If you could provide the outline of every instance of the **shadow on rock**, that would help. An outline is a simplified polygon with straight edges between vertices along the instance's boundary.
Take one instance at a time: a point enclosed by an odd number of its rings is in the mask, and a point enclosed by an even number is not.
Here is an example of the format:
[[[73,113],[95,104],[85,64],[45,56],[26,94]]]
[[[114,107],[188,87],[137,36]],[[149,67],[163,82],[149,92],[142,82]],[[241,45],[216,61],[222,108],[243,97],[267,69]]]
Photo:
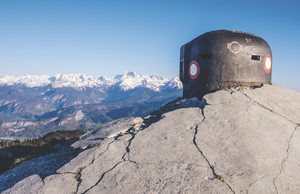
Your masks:
[[[54,152],[23,162],[19,165],[14,168],[7,171],[0,175],[0,183],[1,181],[0,189],[0,193],[8,189],[13,186],[20,181],[32,175],[39,175],[43,179],[51,174],[55,174],[57,170],[67,163],[79,154],[78,150],[69,146],[75,141],[70,141],[63,145],[59,145],[60,147]]]

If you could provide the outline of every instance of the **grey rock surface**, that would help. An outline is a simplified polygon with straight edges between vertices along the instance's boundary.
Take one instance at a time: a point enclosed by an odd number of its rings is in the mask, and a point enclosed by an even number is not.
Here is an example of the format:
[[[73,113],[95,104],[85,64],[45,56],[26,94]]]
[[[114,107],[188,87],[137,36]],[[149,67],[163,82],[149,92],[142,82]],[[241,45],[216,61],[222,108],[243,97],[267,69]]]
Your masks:
[[[24,179],[16,184],[10,189],[9,189],[2,193],[7,194],[18,194],[22,193],[23,194],[29,194],[36,193],[42,188],[44,184],[43,184],[42,180],[39,175],[33,175]]]
[[[72,152],[70,148],[66,147],[59,151],[27,161],[21,163],[21,164],[14,168],[7,171],[0,175],[0,191],[3,191],[11,187],[16,183],[32,175],[37,175],[43,179],[48,176],[55,173],[57,169],[58,169],[68,162],[77,155],[76,154],[73,150]]]
[[[78,156],[74,158],[68,163],[64,165],[64,166],[57,170],[57,173],[66,173],[70,172],[73,173],[77,173],[80,169],[80,168],[84,167],[88,165],[98,158],[101,154],[107,150],[107,148],[108,144],[115,140],[112,138],[108,138],[110,139],[106,139],[101,142],[101,146],[96,146],[92,148],[88,149],[83,152],[81,152]]]
[[[24,193],[28,192],[29,188],[24,187],[24,181],[28,184],[36,185],[31,191],[41,193],[174,193],[299,193],[300,187],[300,169],[299,165],[300,157],[300,93],[276,86],[265,85],[258,88],[249,88],[239,87],[220,90],[210,94],[205,95],[202,102],[195,98],[189,99],[179,99],[165,105],[159,110],[142,119],[129,118],[105,125],[93,132],[89,133],[73,144],[73,148],[80,148],[81,152],[76,157],[72,158],[52,174],[45,177],[32,175],[19,182],[2,193],[8,193],[18,189],[23,189]],[[103,139],[106,135],[110,138]]]
[[[77,186],[77,182],[73,174],[56,174],[48,176],[44,180],[44,185],[41,190],[40,190],[37,192],[43,194],[52,193],[69,194],[73,194],[76,192]]]
[[[94,146],[95,145],[102,141],[104,137],[114,137],[118,135],[120,133],[125,133],[128,129],[136,127],[138,128],[140,123],[142,123],[143,119],[139,117],[124,117],[126,118],[121,118],[102,125],[91,131],[81,136],[80,140],[71,145],[72,147],[77,148],[85,149],[85,148]]]
[[[289,94],[286,99],[283,95],[288,94],[289,90],[279,87],[266,85],[261,88],[252,89],[244,88],[238,91],[230,90],[223,90],[216,93],[208,94],[204,98],[207,104],[203,110],[203,113],[205,117],[204,121],[197,126],[196,144],[202,149],[203,154],[214,168],[215,173],[223,177],[226,182],[230,185],[235,192],[240,193],[278,193],[278,185],[276,180],[282,172],[282,168],[289,154],[290,141],[299,124],[300,123],[292,122],[292,115],[288,115],[288,110],[284,112],[285,106],[279,106],[287,103],[291,100]],[[294,91],[293,100],[300,101],[298,94]],[[274,102],[273,107],[261,105],[268,102]],[[296,117],[300,118],[300,111],[294,111]],[[281,100],[274,97],[281,94]],[[300,180],[294,187],[299,188]],[[257,96],[254,100],[248,95]],[[296,158],[300,159],[298,154]]]

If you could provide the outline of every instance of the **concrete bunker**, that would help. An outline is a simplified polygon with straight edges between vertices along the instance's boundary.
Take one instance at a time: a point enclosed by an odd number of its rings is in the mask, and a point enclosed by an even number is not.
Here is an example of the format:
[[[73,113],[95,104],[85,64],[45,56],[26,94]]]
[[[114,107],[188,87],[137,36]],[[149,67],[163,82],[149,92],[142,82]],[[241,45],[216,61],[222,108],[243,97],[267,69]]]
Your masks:
[[[271,84],[272,60],[272,55],[271,50],[267,42],[261,38],[255,35],[238,31],[224,30],[218,30],[205,33],[194,39],[181,47],[180,52],[180,68],[179,75],[180,79],[183,84],[183,97],[197,97],[201,99],[205,94],[218,90],[218,89],[233,86],[260,86],[263,84]]]

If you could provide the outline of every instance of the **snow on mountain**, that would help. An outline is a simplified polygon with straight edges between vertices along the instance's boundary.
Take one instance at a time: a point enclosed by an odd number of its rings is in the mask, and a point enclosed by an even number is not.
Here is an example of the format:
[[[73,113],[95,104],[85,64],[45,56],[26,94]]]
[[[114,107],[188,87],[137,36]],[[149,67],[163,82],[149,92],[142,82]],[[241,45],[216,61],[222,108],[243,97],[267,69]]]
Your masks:
[[[51,87],[58,88],[67,87],[78,88],[93,87],[97,87],[103,85],[101,81],[97,78],[92,77],[92,76],[80,73],[81,74],[69,74],[65,75],[61,74],[58,74],[53,77],[54,82],[50,84],[53,86]]]
[[[118,86],[124,91],[136,88],[137,87],[145,87],[151,89],[155,91],[159,91],[162,89],[168,88],[175,89],[175,88],[182,89],[182,84],[178,77],[170,79],[158,76],[138,75],[135,72],[127,71],[122,75],[118,75],[114,77],[107,77],[103,76],[96,78],[82,73],[78,74],[69,74],[65,75],[61,74],[57,74],[52,77],[44,75],[40,76],[35,75],[15,76],[0,76],[0,85],[15,86],[36,87],[51,86],[54,88],[58,88],[69,87],[81,89],[85,88],[90,87],[108,88],[112,86]]]
[[[6,85],[10,86],[17,85],[22,85],[28,87],[42,87],[47,85],[51,83],[50,78],[50,76],[42,75],[43,76],[31,75],[26,75],[24,76],[1,76],[0,79],[0,85]]]
[[[171,79],[165,84],[166,89],[167,88],[172,88],[170,89],[177,88],[182,88],[182,84],[179,78],[180,77],[175,77]]]
[[[146,87],[155,91],[159,91],[159,88],[169,81],[169,79],[162,77],[154,76],[142,75],[138,75],[134,72],[126,71],[120,79],[119,85],[124,91],[138,87]]]

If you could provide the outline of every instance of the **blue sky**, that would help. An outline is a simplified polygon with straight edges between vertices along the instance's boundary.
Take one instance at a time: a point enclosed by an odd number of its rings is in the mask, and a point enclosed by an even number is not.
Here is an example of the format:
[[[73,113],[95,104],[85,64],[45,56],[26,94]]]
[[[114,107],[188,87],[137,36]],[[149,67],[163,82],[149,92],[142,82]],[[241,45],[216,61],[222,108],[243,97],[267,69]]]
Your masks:
[[[267,41],[272,49],[273,61],[273,68],[272,83],[281,86],[300,91],[300,66],[298,57],[300,49],[300,1],[296,0],[258,0],[209,0],[141,0],[137,1],[129,0],[101,0],[97,1],[85,0],[46,0],[35,1],[27,0],[18,1],[12,0],[0,0],[0,76],[7,75],[47,75],[79,73],[84,73],[97,77],[102,75],[110,77],[119,74],[123,74],[127,69],[143,75],[156,75],[170,78],[178,76],[179,56],[179,50],[182,45],[202,34],[209,31],[223,29],[237,30],[258,35]]]

